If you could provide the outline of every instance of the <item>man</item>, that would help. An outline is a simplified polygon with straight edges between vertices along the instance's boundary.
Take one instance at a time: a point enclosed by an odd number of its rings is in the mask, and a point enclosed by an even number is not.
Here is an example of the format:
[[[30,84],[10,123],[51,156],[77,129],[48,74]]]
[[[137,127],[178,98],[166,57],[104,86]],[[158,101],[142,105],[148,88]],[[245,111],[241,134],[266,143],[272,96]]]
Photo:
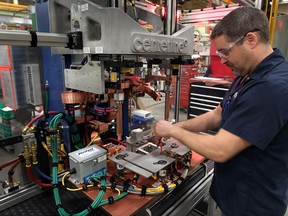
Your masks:
[[[172,137],[178,140],[196,152],[216,162],[210,193],[222,211],[225,216],[279,216],[285,214],[286,206],[286,192],[288,184],[288,63],[278,49],[273,50],[269,43],[269,23],[264,13],[260,10],[250,7],[241,7],[231,12],[216,25],[211,35],[218,53],[221,58],[221,62],[231,68],[236,77],[221,104],[211,111],[192,119],[172,125],[165,121],[159,121],[155,128],[156,135],[160,137]],[[209,130],[219,128],[218,133],[212,136],[194,133]]]

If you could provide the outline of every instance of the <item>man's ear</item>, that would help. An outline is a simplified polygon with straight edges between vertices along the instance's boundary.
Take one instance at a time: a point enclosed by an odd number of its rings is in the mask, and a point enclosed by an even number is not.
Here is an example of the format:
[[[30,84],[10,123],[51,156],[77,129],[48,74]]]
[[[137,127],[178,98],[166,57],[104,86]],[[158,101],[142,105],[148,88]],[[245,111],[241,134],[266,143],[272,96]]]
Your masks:
[[[255,46],[259,40],[258,36],[253,32],[249,32],[246,37],[247,39],[247,43],[248,41],[249,46]]]

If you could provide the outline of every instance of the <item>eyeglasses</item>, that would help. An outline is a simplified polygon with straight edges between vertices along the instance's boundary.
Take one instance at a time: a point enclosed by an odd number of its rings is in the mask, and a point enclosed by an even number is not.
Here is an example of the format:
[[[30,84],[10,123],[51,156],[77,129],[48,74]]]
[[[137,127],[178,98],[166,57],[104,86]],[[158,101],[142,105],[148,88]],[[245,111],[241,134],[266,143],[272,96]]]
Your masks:
[[[238,39],[230,44],[227,49],[225,49],[217,50],[216,53],[220,58],[228,58],[228,57],[230,53],[232,48],[239,42],[244,38],[245,38],[247,34],[240,36]]]

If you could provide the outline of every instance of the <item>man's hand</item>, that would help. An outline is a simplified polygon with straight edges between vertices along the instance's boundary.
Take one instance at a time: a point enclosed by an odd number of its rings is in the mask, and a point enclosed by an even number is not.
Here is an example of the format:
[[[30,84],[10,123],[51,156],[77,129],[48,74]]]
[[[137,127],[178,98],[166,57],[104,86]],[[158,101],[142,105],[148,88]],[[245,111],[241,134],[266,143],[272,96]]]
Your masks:
[[[157,122],[155,126],[155,131],[156,137],[170,137],[174,127],[170,122],[162,120],[161,120]]]

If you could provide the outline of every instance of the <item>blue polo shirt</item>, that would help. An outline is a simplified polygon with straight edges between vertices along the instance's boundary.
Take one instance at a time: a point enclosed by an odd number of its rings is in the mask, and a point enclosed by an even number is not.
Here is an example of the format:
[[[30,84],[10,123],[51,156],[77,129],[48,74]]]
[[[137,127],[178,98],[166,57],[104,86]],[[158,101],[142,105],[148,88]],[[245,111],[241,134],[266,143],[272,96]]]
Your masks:
[[[247,78],[237,77],[222,103],[222,117],[221,128],[226,130],[244,139],[253,145],[246,149],[225,163],[215,163],[214,175],[210,191],[211,195],[219,206],[223,213],[227,216],[279,216],[285,214],[287,203],[286,193],[288,184],[288,63],[284,58],[280,50],[276,49],[271,55],[267,56]]]

